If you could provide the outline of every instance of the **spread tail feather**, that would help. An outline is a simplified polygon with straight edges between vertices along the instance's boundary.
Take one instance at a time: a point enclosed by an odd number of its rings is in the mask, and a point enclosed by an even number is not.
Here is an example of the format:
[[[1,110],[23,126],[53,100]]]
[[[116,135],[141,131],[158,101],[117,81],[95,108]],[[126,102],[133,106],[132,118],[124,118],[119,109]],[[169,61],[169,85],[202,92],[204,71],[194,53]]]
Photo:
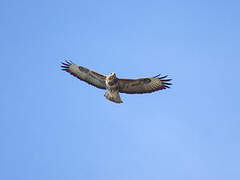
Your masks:
[[[113,102],[118,103],[123,103],[123,101],[122,101],[118,92],[112,92],[112,93],[108,91],[103,95],[107,98],[107,99]]]

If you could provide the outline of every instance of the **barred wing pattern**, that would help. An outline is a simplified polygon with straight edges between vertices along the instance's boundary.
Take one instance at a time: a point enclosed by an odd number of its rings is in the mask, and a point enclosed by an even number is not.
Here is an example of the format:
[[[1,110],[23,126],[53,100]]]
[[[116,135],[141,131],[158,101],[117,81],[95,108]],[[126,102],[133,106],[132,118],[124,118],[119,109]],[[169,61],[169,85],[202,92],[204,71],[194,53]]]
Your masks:
[[[152,92],[164,89],[170,88],[169,85],[173,85],[167,81],[171,81],[171,79],[166,79],[167,77],[168,76],[164,76],[160,77],[160,73],[159,75],[149,78],[131,79],[119,79],[119,92],[124,93],[133,94],[152,93]]]
[[[103,75],[86,68],[81,66],[79,66],[70,61],[64,61],[66,62],[62,62],[62,70],[63,70],[78,78],[79,79],[84,81],[98,88],[102,89],[106,89],[105,80],[106,77]]]

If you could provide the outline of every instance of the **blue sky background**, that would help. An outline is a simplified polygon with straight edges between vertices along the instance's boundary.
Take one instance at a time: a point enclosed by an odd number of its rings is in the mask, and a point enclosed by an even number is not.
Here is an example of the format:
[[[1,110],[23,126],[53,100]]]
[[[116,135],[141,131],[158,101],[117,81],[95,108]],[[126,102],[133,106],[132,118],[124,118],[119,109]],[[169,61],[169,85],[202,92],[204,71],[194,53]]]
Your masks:
[[[113,180],[214,180],[238,180],[240,176],[240,111],[239,107],[240,95],[239,74],[240,60],[240,2],[236,0],[212,0],[182,1],[172,0],[126,1],[95,0],[81,1],[60,1],[0,0],[0,19],[1,23],[0,34],[1,83],[0,108],[0,180],[7,180]],[[104,91],[88,85],[60,70],[60,62],[67,58],[78,64],[105,74],[115,72],[119,78],[135,78],[155,75],[159,73],[168,74],[174,81],[171,89],[151,94],[139,95],[122,94],[123,104],[113,104],[103,97]]]

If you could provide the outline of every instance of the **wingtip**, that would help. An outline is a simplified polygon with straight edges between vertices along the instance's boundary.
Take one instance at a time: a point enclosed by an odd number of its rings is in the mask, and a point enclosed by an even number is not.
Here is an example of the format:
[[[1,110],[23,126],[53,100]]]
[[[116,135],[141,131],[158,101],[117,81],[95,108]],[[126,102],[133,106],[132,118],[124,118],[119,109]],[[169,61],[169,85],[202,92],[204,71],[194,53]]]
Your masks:
[[[73,62],[65,59],[65,61],[60,63],[62,64],[61,67],[62,69],[61,70],[67,71],[68,70],[70,66],[74,64]]]
[[[65,59],[64,62],[60,62],[63,64],[71,65],[74,64],[72,61]]]
[[[161,80],[167,77],[169,76],[167,75],[157,78]]]
[[[162,74],[157,74],[157,75],[152,78],[157,78]]]
[[[168,81],[171,81],[173,79],[165,79],[169,76],[167,75],[161,77],[159,76],[156,77],[161,81],[163,85],[162,89],[171,88],[169,87],[173,84]]]

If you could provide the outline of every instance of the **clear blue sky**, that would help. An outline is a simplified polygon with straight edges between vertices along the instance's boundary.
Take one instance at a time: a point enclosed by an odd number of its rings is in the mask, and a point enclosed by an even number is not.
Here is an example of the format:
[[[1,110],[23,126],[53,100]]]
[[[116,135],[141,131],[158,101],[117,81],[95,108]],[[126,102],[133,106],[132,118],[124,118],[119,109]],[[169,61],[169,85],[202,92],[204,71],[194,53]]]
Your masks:
[[[195,1],[185,0],[151,0],[147,1],[137,0],[123,0],[119,1],[103,0],[74,1],[70,0],[60,1],[0,0],[0,7],[0,52],[1,66],[0,77],[1,81],[0,110],[0,180],[7,180],[204,180],[240,180],[240,90],[239,79],[240,57],[240,2],[236,0],[199,0]],[[123,104],[114,104],[104,99],[104,91],[88,85],[60,70],[60,64],[65,58],[103,74],[114,72],[121,78],[135,78],[155,75],[159,73],[168,74],[174,81],[171,89],[151,94],[139,95],[122,94]]]

